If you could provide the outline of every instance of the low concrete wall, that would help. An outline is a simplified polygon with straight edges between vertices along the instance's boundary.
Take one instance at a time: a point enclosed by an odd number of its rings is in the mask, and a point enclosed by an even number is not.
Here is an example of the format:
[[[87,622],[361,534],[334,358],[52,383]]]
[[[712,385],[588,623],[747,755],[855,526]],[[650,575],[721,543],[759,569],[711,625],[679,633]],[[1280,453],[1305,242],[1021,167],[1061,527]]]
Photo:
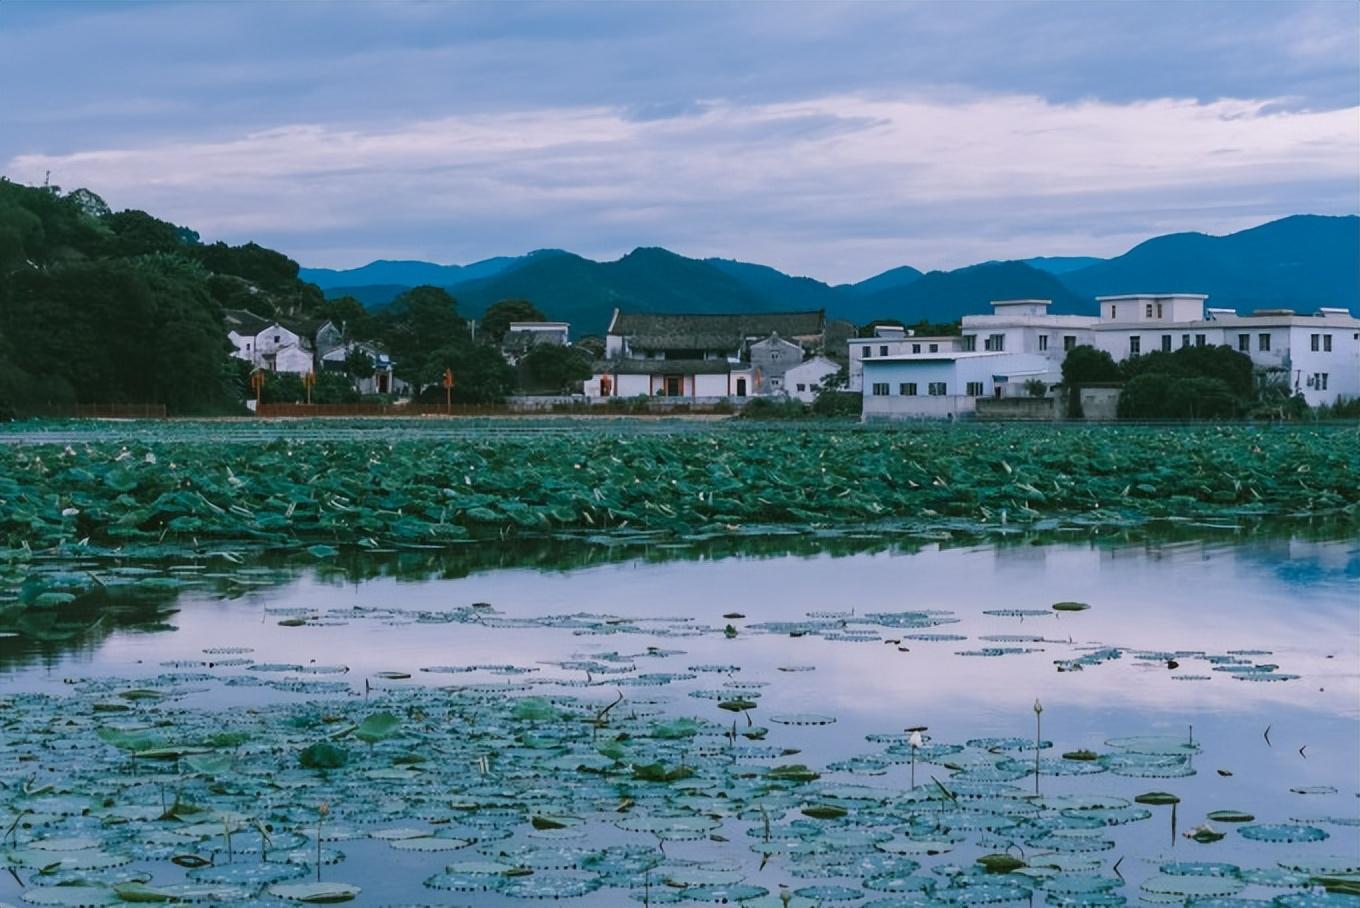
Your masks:
[[[1051,421],[1059,416],[1058,400],[1053,398],[1012,397],[1008,398],[979,398],[976,404],[976,415],[979,420],[1000,421]]]
[[[1117,407],[1120,395],[1120,388],[1091,388],[1083,387],[1080,391],[1080,399],[1084,418],[1088,420],[1117,420]]]
[[[982,399],[963,395],[924,396],[918,395],[864,395],[862,418],[864,422],[900,420],[947,420],[970,419],[974,417],[976,404]]]

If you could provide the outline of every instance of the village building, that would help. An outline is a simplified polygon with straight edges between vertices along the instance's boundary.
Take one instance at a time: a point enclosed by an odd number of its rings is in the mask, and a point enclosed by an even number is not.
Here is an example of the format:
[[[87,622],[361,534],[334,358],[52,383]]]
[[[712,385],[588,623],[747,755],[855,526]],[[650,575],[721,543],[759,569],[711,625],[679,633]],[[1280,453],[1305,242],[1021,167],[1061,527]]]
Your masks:
[[[822,311],[742,314],[665,314],[625,312],[615,309],[606,337],[605,358],[595,364],[593,377],[584,385],[586,397],[599,398],[637,396],[686,397],[695,402],[734,401],[784,392],[784,374],[809,356],[821,352],[828,340],[828,324]]]
[[[510,323],[501,343],[502,354],[511,365],[516,365],[534,347],[541,345],[569,346],[570,324],[566,322],[550,321],[518,321]]]
[[[815,401],[819,392],[829,387],[829,382],[842,371],[840,364],[822,355],[816,355],[788,369],[783,375],[783,390],[787,396],[809,404]]]
[[[954,349],[908,351],[911,338],[875,338],[871,345],[852,341],[851,374],[860,373],[865,418],[953,418],[973,413],[977,397],[1027,396],[1033,380],[1052,386],[1060,382],[1062,359],[1077,346],[1092,346],[1107,352],[1117,361],[1156,351],[1170,352],[1184,347],[1225,345],[1250,357],[1262,381],[1277,378],[1313,406],[1335,403],[1339,398],[1360,396],[1360,321],[1343,308],[1324,308],[1309,316],[1285,309],[1259,310],[1244,316],[1231,309],[1205,308],[1205,294],[1166,294],[1130,294],[1098,297],[1099,316],[1052,315],[1047,300],[1008,300],[994,302],[992,314],[964,316]],[[875,356],[888,343],[888,353]]]
[[[395,377],[391,358],[378,344],[348,339],[342,327],[328,320],[318,324],[302,320],[277,320],[264,318],[242,309],[227,309],[223,316],[233,348],[233,355],[264,371],[304,375],[322,370],[348,372],[350,357],[361,352],[373,365],[372,374],[351,375],[355,388],[362,394],[404,394],[410,386]]]
[[[229,336],[234,348],[233,355],[267,371],[300,374],[305,374],[313,370],[315,365],[314,344],[315,327],[297,323],[286,324],[279,320],[265,319],[246,310],[229,309],[223,314]]]
[[[863,365],[866,360],[892,356],[930,354],[953,351],[959,349],[960,340],[959,336],[917,336],[910,330],[900,325],[874,325],[871,336],[850,338],[847,342],[849,369],[848,390],[861,391],[863,386]]]
[[[362,394],[404,395],[410,392],[410,385],[394,375],[394,361],[379,345],[364,341],[352,341],[335,345],[319,356],[321,370],[349,375],[355,390]],[[357,375],[350,373],[351,359],[361,355],[369,366]]]
[[[782,338],[775,332],[768,337],[751,343],[748,347],[749,364],[762,375],[765,394],[778,394],[785,391],[784,376],[789,369],[803,362],[805,353],[802,345]]]

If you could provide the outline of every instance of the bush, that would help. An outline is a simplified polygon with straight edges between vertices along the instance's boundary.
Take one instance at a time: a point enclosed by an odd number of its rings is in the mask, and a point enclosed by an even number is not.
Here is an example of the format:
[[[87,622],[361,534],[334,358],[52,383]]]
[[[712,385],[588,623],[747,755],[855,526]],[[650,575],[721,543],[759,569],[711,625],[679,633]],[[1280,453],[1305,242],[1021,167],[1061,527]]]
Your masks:
[[[1120,366],[1123,378],[1128,379],[1150,373],[1163,373],[1190,377],[1215,378],[1224,382],[1235,396],[1244,400],[1251,398],[1257,391],[1253,364],[1247,355],[1226,346],[1187,346],[1172,352],[1156,351],[1129,358]]]
[[[1134,419],[1200,419],[1233,418],[1239,415],[1241,407],[1239,399],[1228,384],[1221,379],[1178,375],[1162,372],[1150,372],[1131,378],[1124,386],[1118,403],[1118,417]]]
[[[813,414],[820,417],[831,418],[858,418],[862,415],[863,395],[857,392],[824,390],[817,395],[811,409]]]
[[[790,398],[755,397],[740,412],[741,417],[755,419],[799,419],[805,417],[808,413],[808,407],[800,401]]]

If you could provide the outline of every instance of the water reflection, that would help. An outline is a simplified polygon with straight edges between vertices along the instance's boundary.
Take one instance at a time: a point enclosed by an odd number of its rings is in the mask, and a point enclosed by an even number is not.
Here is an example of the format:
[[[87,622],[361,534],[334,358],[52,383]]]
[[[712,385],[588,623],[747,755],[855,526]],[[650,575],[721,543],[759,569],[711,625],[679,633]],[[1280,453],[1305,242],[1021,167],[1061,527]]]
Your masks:
[[[682,542],[650,536],[566,537],[471,543],[447,548],[350,549],[324,561],[297,552],[263,552],[238,570],[224,570],[221,560],[187,558],[153,568],[95,561],[79,562],[53,557],[35,559],[37,571],[50,578],[78,574],[97,579],[97,586],[66,603],[36,607],[0,602],[0,671],[56,660],[64,653],[90,653],[115,631],[150,633],[173,629],[167,622],[181,596],[232,600],[291,583],[304,574],[326,584],[362,584],[382,577],[406,583],[465,578],[501,570],[524,570],[553,573],[574,572],[611,564],[655,564],[741,560],[831,558],[977,549],[981,543],[973,534],[944,534],[928,540],[911,535],[861,532],[786,532],[761,535],[736,534]],[[1311,541],[1353,539],[1352,526],[1305,521],[1257,524],[1226,532],[1210,532],[1203,527],[1168,524],[1116,531],[1102,530],[1075,542],[1071,533],[1019,535],[985,542],[994,570],[1020,584],[1039,582],[1050,571],[1053,552],[1090,547],[1113,559],[1136,557],[1155,564],[1175,560],[1181,577],[1193,577],[1186,556],[1208,560],[1226,549],[1246,569],[1266,570],[1282,583],[1305,587],[1360,581],[1360,563],[1347,546],[1311,547]]]

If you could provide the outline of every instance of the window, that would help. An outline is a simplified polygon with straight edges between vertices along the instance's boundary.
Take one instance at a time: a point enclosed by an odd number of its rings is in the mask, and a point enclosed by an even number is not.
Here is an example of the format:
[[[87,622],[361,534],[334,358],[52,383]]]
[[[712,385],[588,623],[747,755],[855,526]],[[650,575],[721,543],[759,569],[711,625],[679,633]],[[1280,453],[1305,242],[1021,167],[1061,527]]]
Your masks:
[[[1250,334],[1243,333],[1238,335],[1238,341],[1237,348],[1239,352],[1249,352],[1250,348]]]
[[[1262,333],[1258,335],[1258,351],[1270,351],[1270,335],[1267,333]]]
[[[879,356],[888,356],[888,345],[880,345],[879,350]]]
[[[967,396],[976,397],[980,397],[984,395],[983,382],[967,382],[966,389]]]
[[[1181,347],[1185,348],[1190,346],[1190,341],[1191,337],[1189,333],[1181,335]]]
[[[1206,346],[1207,339],[1205,334],[1195,334],[1195,347],[1202,347]]]
[[[961,339],[961,350],[965,352],[974,352],[976,349],[976,335],[970,335],[963,335]]]
[[[1160,301],[1156,305],[1156,314],[1158,319],[1161,319],[1163,316],[1163,305]]]
[[[1323,352],[1332,352],[1332,335],[1327,334],[1323,336]]]
[[[862,357],[867,359],[872,357],[872,348],[867,345],[863,347]]]
[[[1041,352],[1049,350],[1048,349],[1049,336],[1045,334],[1038,335],[1038,348]]]
[[[1139,355],[1141,351],[1141,338],[1136,335],[1130,337],[1129,342],[1129,355],[1134,356]]]
[[[805,383],[799,383],[795,386],[798,392],[804,392],[808,389]]]
[[[281,335],[277,334],[275,334],[273,338],[274,342],[276,344],[280,343],[281,337]]]
[[[921,346],[918,342],[912,345],[912,353],[917,354],[921,353]]]
[[[916,396],[918,393],[917,384],[913,382],[914,383],[901,383],[899,386],[899,394],[902,396]]]
[[[939,348],[938,343],[930,343],[929,346],[929,352],[934,353],[938,352]]]
[[[1168,334],[1163,334],[1161,337],[1161,350],[1164,352],[1170,352],[1172,349],[1172,335]]]
[[[1153,314],[1153,303],[1147,303],[1145,307],[1145,318],[1152,318]]]
[[[1076,336],[1067,335],[1063,337],[1063,347],[1064,351],[1070,351],[1076,347]]]
[[[1004,351],[1005,334],[991,334],[986,338],[984,346],[986,351]]]
[[[1310,337],[1310,350],[1317,353],[1320,349],[1320,335],[1314,332]]]
[[[1115,304],[1111,304],[1111,319],[1115,319],[1117,316],[1117,307]]]
[[[928,392],[930,396],[945,396],[947,393],[947,386],[945,382],[932,382],[928,384]]]
[[[872,386],[872,392],[873,396],[889,396],[889,384],[885,382],[882,383],[874,383]]]
[[[1315,375],[1315,385],[1317,390],[1323,391],[1327,390],[1328,380],[1328,373],[1319,373]]]

